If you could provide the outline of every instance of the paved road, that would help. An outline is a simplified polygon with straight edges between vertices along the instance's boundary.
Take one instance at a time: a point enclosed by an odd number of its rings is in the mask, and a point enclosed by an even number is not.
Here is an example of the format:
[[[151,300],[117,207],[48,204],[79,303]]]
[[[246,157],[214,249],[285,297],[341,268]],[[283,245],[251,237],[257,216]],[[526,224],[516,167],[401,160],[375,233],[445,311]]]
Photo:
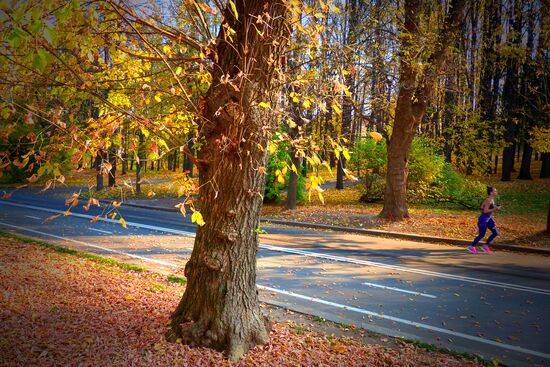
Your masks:
[[[550,309],[546,306],[550,300],[550,257],[498,252],[489,255],[471,255],[461,248],[347,234],[268,226],[258,256],[258,282],[262,299],[273,304],[386,334],[421,340],[455,350],[478,354],[489,359],[497,358],[508,365],[550,365]],[[19,190],[11,199],[0,201],[0,228],[62,244],[81,250],[114,257],[168,273],[181,271],[192,250],[195,226],[176,213],[126,207],[122,207],[121,212],[129,225],[126,230],[117,223],[101,221],[90,225],[89,220],[99,213],[97,207],[85,213],[80,204],[71,216],[64,216],[43,224],[44,219],[65,209],[63,199],[51,194],[38,196],[33,190]]]

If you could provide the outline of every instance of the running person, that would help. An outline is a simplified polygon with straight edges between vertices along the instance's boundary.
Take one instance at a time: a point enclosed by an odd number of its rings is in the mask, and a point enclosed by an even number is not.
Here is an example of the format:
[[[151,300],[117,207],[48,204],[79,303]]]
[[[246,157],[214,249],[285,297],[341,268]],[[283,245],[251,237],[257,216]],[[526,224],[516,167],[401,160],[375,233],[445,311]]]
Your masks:
[[[487,187],[487,197],[482,204],[481,207],[482,212],[478,220],[478,225],[479,233],[470,246],[467,248],[470,253],[477,253],[476,246],[484,237],[488,227],[492,233],[487,240],[486,244],[480,247],[483,252],[490,253],[490,244],[498,234],[495,221],[492,217],[492,212],[501,208],[501,206],[494,203],[494,199],[497,195],[497,190],[492,187]]]

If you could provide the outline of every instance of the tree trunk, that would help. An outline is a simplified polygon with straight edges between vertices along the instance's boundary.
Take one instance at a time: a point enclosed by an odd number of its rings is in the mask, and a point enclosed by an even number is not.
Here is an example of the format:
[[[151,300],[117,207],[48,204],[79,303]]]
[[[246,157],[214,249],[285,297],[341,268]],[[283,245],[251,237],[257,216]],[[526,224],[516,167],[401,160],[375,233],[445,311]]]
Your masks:
[[[386,177],[386,185],[384,197],[384,206],[380,216],[392,220],[401,220],[409,216],[406,197],[406,191],[408,172],[408,162],[411,146],[415,131],[422,119],[429,101],[437,75],[445,61],[448,45],[454,44],[456,29],[461,21],[465,4],[463,0],[450,1],[448,14],[446,14],[443,25],[439,29],[437,46],[426,60],[413,58],[419,45],[417,43],[420,38],[420,4],[420,0],[405,0],[405,33],[403,34],[400,55],[400,71],[399,88],[392,134],[387,148],[388,152],[388,165]],[[420,71],[419,63],[424,63],[424,72]]]
[[[117,159],[116,154],[112,150],[109,154],[108,159],[109,163],[111,166],[111,168],[108,173],[108,187],[114,187],[116,182],[116,171]]]
[[[103,190],[104,186],[103,177],[103,171],[102,173],[103,168],[104,154],[103,150],[99,150],[96,156],[96,159],[94,163],[94,166],[96,170],[96,191],[100,191]]]
[[[452,161],[452,150],[453,152],[452,137],[453,121],[456,115],[456,103],[455,80],[455,75],[447,75],[445,79],[444,108],[443,106],[443,126],[444,148],[443,148],[445,160],[446,162],[451,163]]]
[[[270,328],[267,318],[261,314],[256,286],[256,255],[258,247],[258,235],[255,230],[259,224],[265,175],[259,168],[267,165],[267,143],[273,129],[275,120],[270,110],[258,106],[258,102],[277,100],[270,97],[274,78],[281,61],[278,55],[283,55],[288,33],[285,22],[285,7],[275,0],[236,0],[235,4],[238,17],[238,22],[229,8],[224,12],[224,20],[236,33],[232,45],[226,41],[225,28],[220,28],[213,67],[213,83],[204,101],[200,125],[205,143],[199,152],[196,163],[200,173],[201,212],[206,223],[198,229],[191,257],[185,268],[187,286],[184,295],[172,316],[171,331],[167,336],[172,340],[179,338],[186,344],[209,347],[226,352],[231,361],[236,361],[251,348],[268,341]],[[226,74],[238,90],[228,83],[221,82]]]
[[[550,154],[549,152],[545,152],[540,154],[541,165],[540,178],[546,178],[550,177]]]
[[[520,172],[517,178],[520,179],[528,180],[532,180],[531,172],[531,162],[533,149],[530,145],[528,140],[527,139],[524,143],[524,147],[523,151],[521,164],[520,168]]]

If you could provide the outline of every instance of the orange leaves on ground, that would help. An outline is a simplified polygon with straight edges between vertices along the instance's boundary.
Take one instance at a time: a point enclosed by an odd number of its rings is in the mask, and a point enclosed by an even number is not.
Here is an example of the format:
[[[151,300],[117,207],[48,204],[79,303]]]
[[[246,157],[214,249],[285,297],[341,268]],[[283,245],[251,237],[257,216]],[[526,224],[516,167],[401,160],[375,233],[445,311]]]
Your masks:
[[[0,355],[15,366],[48,366],[71,365],[76,361],[85,365],[142,366],[230,366],[221,353],[205,348],[191,348],[185,345],[167,342],[164,337],[167,327],[167,319],[176,307],[181,297],[183,286],[167,282],[163,276],[153,273],[139,273],[118,269],[114,273],[109,266],[98,266],[90,260],[59,253],[5,237],[0,242],[0,276],[4,297],[0,297],[0,312],[2,316],[2,342],[0,346]],[[274,322],[268,345],[256,347],[242,358],[234,367],[265,366],[413,366],[419,365],[468,367],[480,366],[475,362],[444,354],[431,352],[408,345],[397,345],[394,350],[378,345],[366,345],[356,339],[336,337],[306,330],[310,326]],[[162,291],[150,292],[151,282],[164,285]]]

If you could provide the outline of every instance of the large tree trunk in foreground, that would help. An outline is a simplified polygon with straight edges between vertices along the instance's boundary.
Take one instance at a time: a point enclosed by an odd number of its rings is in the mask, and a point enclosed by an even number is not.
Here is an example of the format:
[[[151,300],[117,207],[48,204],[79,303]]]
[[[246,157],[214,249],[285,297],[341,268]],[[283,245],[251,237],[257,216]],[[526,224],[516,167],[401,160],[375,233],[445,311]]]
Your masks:
[[[218,36],[212,86],[204,100],[201,123],[205,144],[199,153],[196,163],[201,174],[200,205],[205,224],[198,229],[191,257],[185,268],[187,283],[186,291],[172,317],[171,330],[168,335],[169,339],[181,338],[183,343],[196,346],[204,346],[226,352],[231,361],[235,361],[255,345],[267,343],[271,326],[260,310],[256,286],[256,255],[258,247],[258,235],[255,231],[259,223],[265,178],[264,169],[267,159],[267,142],[276,119],[269,115],[271,110],[257,106],[260,101],[275,101],[269,99],[275,68],[281,63],[277,56],[282,54],[283,40],[285,8],[276,1],[265,0],[247,1],[235,1],[238,14],[238,22],[229,9],[224,13],[225,20],[236,32],[232,46],[225,41],[223,27]],[[222,82],[227,74],[231,83]],[[259,35],[257,29],[264,34],[262,39]],[[258,18],[270,23],[257,22]],[[276,62],[268,61],[271,56]]]
[[[447,46],[454,44],[455,33],[462,18],[466,0],[451,0],[449,4],[449,10],[439,31],[437,43],[433,51],[426,60],[416,59],[412,55],[419,55],[417,51],[423,30],[420,29],[421,0],[405,0],[405,32],[403,36],[400,54],[400,71],[399,88],[392,134],[388,146],[388,165],[384,198],[384,206],[380,216],[392,220],[401,220],[409,216],[406,198],[406,191],[408,172],[408,162],[411,146],[415,131],[420,123],[428,105],[437,76],[446,58]],[[422,72],[419,63],[425,64]]]

